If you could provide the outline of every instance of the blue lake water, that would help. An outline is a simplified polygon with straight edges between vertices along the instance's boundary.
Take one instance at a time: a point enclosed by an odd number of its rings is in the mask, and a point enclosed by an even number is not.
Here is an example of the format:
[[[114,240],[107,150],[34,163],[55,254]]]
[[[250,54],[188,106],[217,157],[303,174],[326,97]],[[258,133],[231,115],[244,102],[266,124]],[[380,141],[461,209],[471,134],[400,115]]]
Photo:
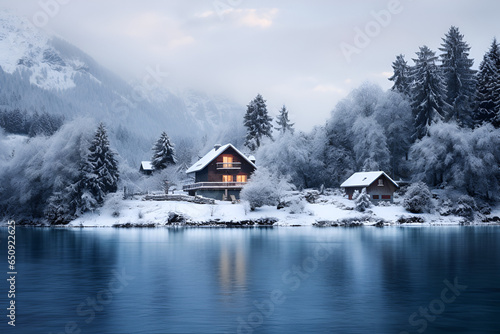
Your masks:
[[[318,228],[308,227],[286,228],[173,228],[139,229],[89,228],[79,229],[17,228],[16,326],[13,330],[7,323],[7,285],[3,279],[1,298],[3,312],[0,333],[475,333],[500,333],[500,227],[406,227]],[[2,252],[6,253],[6,228],[1,228]],[[4,276],[8,272],[5,255]]]

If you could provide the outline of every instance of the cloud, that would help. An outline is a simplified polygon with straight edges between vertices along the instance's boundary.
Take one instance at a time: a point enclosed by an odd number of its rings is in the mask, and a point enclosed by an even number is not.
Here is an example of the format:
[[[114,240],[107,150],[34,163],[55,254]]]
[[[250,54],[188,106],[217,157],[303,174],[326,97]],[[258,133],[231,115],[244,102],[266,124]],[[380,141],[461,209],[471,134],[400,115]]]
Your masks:
[[[332,84],[317,84],[313,89],[314,92],[325,93],[331,93],[340,94],[344,94],[345,92],[343,89],[339,88]]]
[[[124,34],[135,39],[146,41],[162,41],[157,47],[162,46],[168,49],[173,49],[194,43],[195,39],[190,35],[181,29],[180,24],[174,20],[166,16],[153,12],[144,12],[128,20],[127,24],[119,23],[121,27],[125,26],[126,27],[122,30]]]
[[[264,28],[262,29],[269,28],[273,23],[273,21],[279,10],[277,8],[265,9],[249,9],[233,8],[229,7],[222,9],[218,9],[214,11],[210,10],[196,14],[195,17],[202,19],[212,18],[218,16],[222,20],[229,20],[240,26]]]
[[[372,77],[377,78],[383,78],[387,79],[393,75],[393,72],[387,71],[383,71],[381,72],[377,72],[368,74]]]
[[[271,9],[264,12],[260,11],[259,12],[255,9],[247,10],[238,9],[236,11],[240,17],[239,18],[239,24],[251,27],[256,27],[267,28],[271,26],[273,22],[273,19],[277,13],[279,9]]]
[[[195,15],[195,17],[202,18],[207,18],[212,16],[216,13],[213,11],[204,11],[206,12],[199,13]]]

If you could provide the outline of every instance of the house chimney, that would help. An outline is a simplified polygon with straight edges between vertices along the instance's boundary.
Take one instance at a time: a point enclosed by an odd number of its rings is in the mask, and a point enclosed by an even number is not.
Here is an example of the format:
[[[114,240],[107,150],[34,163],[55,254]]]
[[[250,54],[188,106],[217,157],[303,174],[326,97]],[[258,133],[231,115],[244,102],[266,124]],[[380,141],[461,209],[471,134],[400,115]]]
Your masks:
[[[256,160],[256,158],[252,155],[248,157],[250,161],[254,164],[255,164]]]
[[[214,150],[217,151],[221,146],[221,144],[215,144],[214,146]]]

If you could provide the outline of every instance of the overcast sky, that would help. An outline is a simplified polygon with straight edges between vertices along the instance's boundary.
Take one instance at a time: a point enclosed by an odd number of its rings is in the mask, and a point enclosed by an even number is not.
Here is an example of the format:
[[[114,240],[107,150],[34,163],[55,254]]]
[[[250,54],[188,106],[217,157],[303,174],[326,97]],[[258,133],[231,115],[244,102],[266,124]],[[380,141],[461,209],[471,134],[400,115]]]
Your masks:
[[[471,47],[471,55],[477,67],[494,36],[500,37],[500,0],[480,1],[432,0],[310,1],[191,0],[186,1],[140,0],[0,0],[0,5],[28,18],[44,29],[67,40],[128,81],[134,78],[141,80],[153,69],[170,75],[161,79],[169,87],[187,87],[214,94],[221,94],[245,105],[260,92],[267,101],[268,109],[273,117],[284,103],[290,111],[290,117],[300,129],[305,130],[324,123],[336,103],[364,81],[376,82],[386,89],[390,88],[391,65],[397,54],[404,54],[410,64],[419,46],[426,45],[436,51],[444,35],[452,24],[458,27]]]

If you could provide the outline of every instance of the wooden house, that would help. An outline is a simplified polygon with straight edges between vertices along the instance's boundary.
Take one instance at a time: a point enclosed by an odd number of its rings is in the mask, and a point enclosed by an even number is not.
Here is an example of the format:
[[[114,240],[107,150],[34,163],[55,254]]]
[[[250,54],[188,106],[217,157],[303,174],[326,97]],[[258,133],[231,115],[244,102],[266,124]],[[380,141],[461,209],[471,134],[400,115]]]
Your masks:
[[[141,164],[140,168],[140,172],[146,175],[151,175],[153,171],[154,168],[153,167],[151,161],[142,161]]]
[[[378,171],[374,172],[363,172],[355,173],[344,182],[341,186],[352,201],[353,197],[353,194],[357,189],[360,193],[364,187],[373,202],[384,201],[393,201],[393,193],[399,188],[398,184],[394,181],[383,171]]]
[[[191,179],[191,183],[183,186],[183,190],[188,192],[191,196],[198,195],[219,200],[229,200],[233,196],[238,200],[240,191],[256,168],[255,161],[247,157],[243,154],[230,143],[225,145],[215,145],[213,149],[189,168],[185,171]]]

